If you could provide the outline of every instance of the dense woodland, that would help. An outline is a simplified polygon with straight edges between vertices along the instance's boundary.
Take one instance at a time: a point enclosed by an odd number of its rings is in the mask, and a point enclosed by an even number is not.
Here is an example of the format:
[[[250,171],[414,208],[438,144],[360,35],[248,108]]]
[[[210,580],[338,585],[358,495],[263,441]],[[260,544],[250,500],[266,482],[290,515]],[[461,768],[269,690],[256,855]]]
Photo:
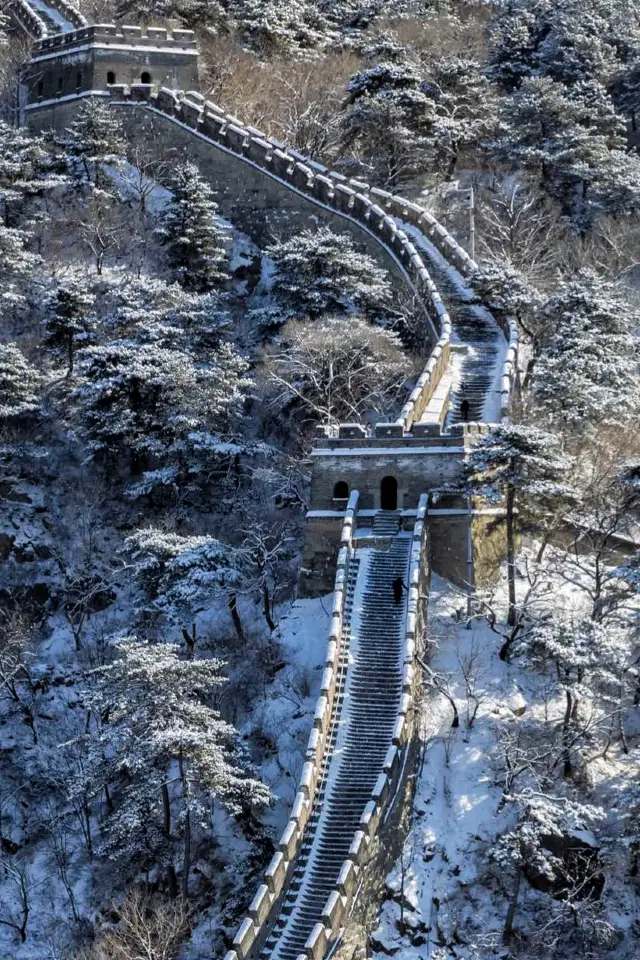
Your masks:
[[[313,438],[317,424],[374,420],[399,409],[429,352],[424,333],[380,266],[346,236],[324,229],[258,246],[217,213],[215,194],[192,163],[170,164],[145,145],[130,145],[110,110],[89,99],[65,134],[33,136],[15,125],[16,87],[28,50],[3,19],[0,93],[0,953],[16,960],[197,960],[223,956],[271,853],[301,762],[319,673],[292,655],[290,642]],[[474,188],[478,298],[498,317],[518,319],[527,373],[510,422],[479,442],[469,460],[464,492],[501,506],[508,549],[502,580],[467,599],[451,589],[431,614],[432,667],[425,678],[422,759],[400,869],[367,954],[446,958],[634,958],[640,954],[640,687],[638,633],[640,574],[639,306],[640,302],[640,6],[636,0],[520,0],[484,3],[336,0],[81,0],[90,20],[186,24],[198,31],[203,93],[246,121],[340,171],[417,200],[441,219],[464,245],[469,239],[469,187]],[[448,908],[432,926],[403,888],[408,876],[419,889],[431,859],[420,827],[429,799],[422,787],[438,740],[444,772],[477,736],[494,802],[491,817],[474,829],[458,865],[440,857]],[[577,832],[585,840],[582,855],[565,855],[563,843]]]

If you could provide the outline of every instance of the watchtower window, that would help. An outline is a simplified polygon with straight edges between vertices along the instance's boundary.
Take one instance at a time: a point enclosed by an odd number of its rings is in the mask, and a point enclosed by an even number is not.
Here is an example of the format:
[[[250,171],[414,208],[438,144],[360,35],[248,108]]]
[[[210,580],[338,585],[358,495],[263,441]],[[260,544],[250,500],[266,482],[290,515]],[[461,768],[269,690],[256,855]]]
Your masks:
[[[37,85],[37,95],[40,100],[43,97],[44,83],[41,79]]]
[[[333,496],[333,501],[347,501],[349,496],[349,489],[348,485],[346,481],[337,481],[334,487]]]
[[[107,83],[108,85],[112,85],[116,83],[116,75],[114,71],[108,71],[107,76]]]
[[[80,91],[82,86],[82,73],[80,70],[76,75],[76,91]]]
[[[141,83],[146,84],[151,84],[152,81],[150,72],[144,71],[141,75]]]
[[[62,91],[63,85],[63,79],[60,75],[57,80],[57,92],[59,95]]]

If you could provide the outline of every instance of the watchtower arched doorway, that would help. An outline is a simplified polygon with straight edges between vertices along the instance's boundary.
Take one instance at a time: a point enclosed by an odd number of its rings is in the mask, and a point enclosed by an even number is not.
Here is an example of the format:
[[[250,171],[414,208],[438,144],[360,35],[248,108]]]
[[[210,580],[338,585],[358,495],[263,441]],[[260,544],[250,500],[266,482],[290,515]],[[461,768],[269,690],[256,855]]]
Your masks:
[[[392,476],[387,476],[382,479],[380,487],[380,508],[383,510],[396,510],[398,506],[398,486],[396,478]]]
[[[144,84],[151,84],[152,80],[151,75],[149,72],[145,71],[141,73],[141,83]]]
[[[337,481],[334,487],[333,496],[333,500],[338,502],[340,504],[348,502],[349,492],[349,487],[347,481]]]

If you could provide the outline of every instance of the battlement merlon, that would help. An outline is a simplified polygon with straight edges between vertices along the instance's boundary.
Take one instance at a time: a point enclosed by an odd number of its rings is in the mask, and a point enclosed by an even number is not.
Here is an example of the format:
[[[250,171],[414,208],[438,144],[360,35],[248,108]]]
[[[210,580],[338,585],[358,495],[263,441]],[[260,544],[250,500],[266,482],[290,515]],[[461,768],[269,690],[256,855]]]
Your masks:
[[[121,47],[143,50],[160,50],[175,53],[184,53],[197,56],[197,48],[194,31],[174,28],[173,32],[161,27],[145,27],[109,24],[97,24],[78,29],[74,31],[48,36],[34,43],[32,62],[37,62],[42,55],[64,52],[72,52],[79,47],[90,45],[117,49]]]

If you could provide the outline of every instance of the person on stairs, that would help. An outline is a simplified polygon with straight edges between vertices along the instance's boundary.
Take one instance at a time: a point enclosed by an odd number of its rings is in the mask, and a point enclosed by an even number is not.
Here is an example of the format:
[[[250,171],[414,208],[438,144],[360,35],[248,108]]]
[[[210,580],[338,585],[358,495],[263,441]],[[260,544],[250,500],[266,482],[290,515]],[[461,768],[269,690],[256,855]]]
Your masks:
[[[460,406],[460,410],[461,420],[466,423],[469,419],[470,407],[469,401],[466,397],[462,399]]]
[[[394,601],[395,605],[399,605],[402,601],[402,597],[403,591],[407,589],[402,577],[398,577],[393,580],[392,585]]]

